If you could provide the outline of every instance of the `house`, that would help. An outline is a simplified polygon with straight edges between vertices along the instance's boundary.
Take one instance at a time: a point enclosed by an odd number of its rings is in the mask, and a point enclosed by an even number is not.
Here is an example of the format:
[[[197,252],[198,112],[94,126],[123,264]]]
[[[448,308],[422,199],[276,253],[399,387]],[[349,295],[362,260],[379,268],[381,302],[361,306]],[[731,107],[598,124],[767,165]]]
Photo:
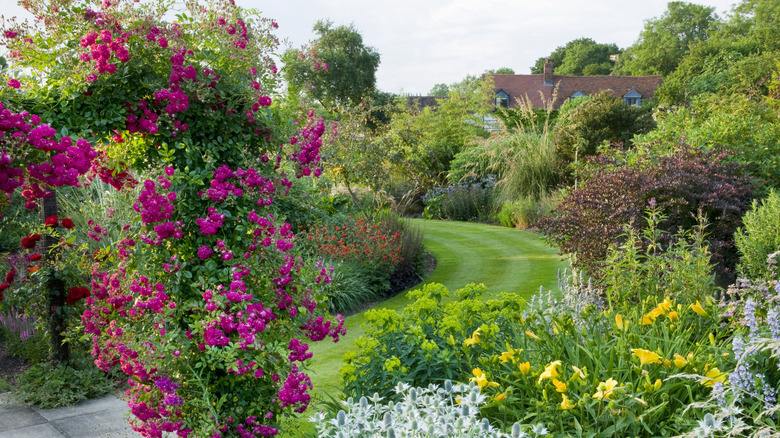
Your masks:
[[[623,98],[628,105],[640,105],[643,100],[651,99],[662,81],[662,76],[560,76],[554,74],[552,63],[547,59],[543,74],[519,75],[500,74],[492,76],[496,93],[495,101],[497,106],[512,108],[516,106],[518,100],[523,101],[527,98],[534,107],[539,108],[552,101],[552,109],[557,109],[567,101],[580,96],[597,94],[605,90],[616,96]]]

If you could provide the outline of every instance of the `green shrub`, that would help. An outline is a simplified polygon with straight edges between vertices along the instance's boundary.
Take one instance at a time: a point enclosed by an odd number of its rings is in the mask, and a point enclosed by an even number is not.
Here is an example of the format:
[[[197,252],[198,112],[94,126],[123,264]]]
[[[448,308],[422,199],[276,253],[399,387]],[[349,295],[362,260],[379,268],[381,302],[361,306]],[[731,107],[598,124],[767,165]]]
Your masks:
[[[358,348],[345,354],[341,375],[345,385],[345,394],[358,397],[376,392],[383,396],[391,396],[397,381],[417,386],[425,386],[431,383],[442,384],[446,379],[458,380],[470,374],[470,359],[482,349],[501,348],[509,339],[501,327],[513,320],[518,320],[525,301],[514,294],[503,294],[497,299],[482,301],[481,297],[486,288],[482,285],[470,284],[454,293],[455,300],[447,302],[442,300],[450,296],[449,290],[441,284],[434,283],[408,293],[408,298],[415,300],[400,313],[389,309],[372,309],[365,313],[367,322],[366,335],[358,339],[354,345]],[[474,347],[464,340],[469,337]]]
[[[635,134],[648,132],[656,126],[652,118],[650,107],[639,107],[625,104],[622,99],[607,92],[603,92],[566,111],[561,111],[554,135],[554,141],[557,147],[558,156],[562,167],[597,153],[597,149],[603,142],[628,144]]]
[[[91,364],[87,362],[81,366],[75,367],[59,363],[55,364],[45,362],[33,365],[30,369],[20,376],[17,382],[19,386],[18,399],[26,403],[44,409],[48,409],[76,404],[80,401],[105,395],[115,390],[115,385],[107,373],[98,369]]]
[[[539,216],[539,204],[533,197],[527,197],[515,201],[504,203],[497,217],[500,223],[505,227],[525,229],[535,224]]]
[[[705,238],[706,224],[700,215],[698,225],[692,230],[679,230],[675,235],[658,229],[658,225],[667,219],[656,206],[647,210],[647,225],[640,233],[629,227],[625,240],[620,246],[610,248],[605,266],[599,276],[605,291],[608,304],[611,310],[619,304],[623,306],[633,303],[637,304],[649,298],[659,301],[667,297],[688,302],[715,294],[717,290],[710,254]]]
[[[741,256],[739,268],[748,278],[762,278],[768,274],[767,267],[767,256],[776,251],[780,250],[780,194],[773,189],[760,203],[754,200],[752,210],[748,211],[742,219],[743,225],[735,234],[735,241]]]

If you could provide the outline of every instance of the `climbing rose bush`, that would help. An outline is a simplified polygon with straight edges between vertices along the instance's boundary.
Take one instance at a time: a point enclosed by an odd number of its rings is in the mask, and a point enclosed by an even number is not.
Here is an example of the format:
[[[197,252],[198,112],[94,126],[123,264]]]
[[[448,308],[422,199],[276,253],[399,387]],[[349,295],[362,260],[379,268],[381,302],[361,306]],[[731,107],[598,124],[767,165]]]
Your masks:
[[[117,365],[129,377],[130,388],[127,392],[135,429],[146,436],[160,436],[162,432],[178,432],[180,436],[266,436],[278,433],[276,425],[282,410],[305,411],[310,399],[311,381],[302,368],[311,356],[307,342],[330,338],[336,341],[345,333],[340,315],[334,322],[317,313],[317,289],[329,281],[322,268],[309,268],[294,250],[295,237],[289,224],[276,221],[272,214],[262,214],[275,185],[259,176],[255,169],[231,169],[220,166],[200,200],[208,204],[206,217],[197,219],[197,230],[185,238],[177,210],[184,204],[173,191],[182,181],[172,168],[156,178],[144,181],[134,208],[140,217],[139,224],[127,227],[125,237],[104,261],[94,261],[92,273],[92,297],[86,297],[88,308],[83,315],[84,331],[93,336],[93,354],[96,364],[105,371]],[[232,186],[228,195],[220,190]]]
[[[274,23],[223,0],[204,5],[189,1],[173,23],[166,22],[167,2],[104,1],[101,5],[82,0],[68,2],[33,0],[24,3],[38,20],[30,27],[6,21],[0,40],[7,47],[12,65],[19,83],[0,88],[0,99],[7,97],[17,109],[27,104],[58,108],[47,113],[47,121],[68,131],[78,133],[101,146],[91,159],[91,174],[116,188],[136,193],[135,219],[109,232],[99,219],[89,223],[88,237],[107,246],[95,254],[84,253],[83,275],[91,278],[90,290],[74,289],[67,295],[87,307],[81,319],[85,333],[92,337],[92,355],[100,369],[119,368],[128,376],[132,428],[144,436],[159,437],[165,432],[197,437],[266,436],[278,434],[280,415],[307,409],[311,382],[304,369],[311,357],[307,342],[338,338],[345,333],[341,317],[331,318],[318,304],[320,288],[330,280],[328,267],[310,263],[297,252],[296,237],[274,200],[286,194],[298,178],[319,176],[319,149],[327,125],[310,112],[286,108],[272,98],[277,70],[269,55],[275,49]],[[40,88],[43,76],[59,94]],[[56,106],[47,100],[57,94]]]

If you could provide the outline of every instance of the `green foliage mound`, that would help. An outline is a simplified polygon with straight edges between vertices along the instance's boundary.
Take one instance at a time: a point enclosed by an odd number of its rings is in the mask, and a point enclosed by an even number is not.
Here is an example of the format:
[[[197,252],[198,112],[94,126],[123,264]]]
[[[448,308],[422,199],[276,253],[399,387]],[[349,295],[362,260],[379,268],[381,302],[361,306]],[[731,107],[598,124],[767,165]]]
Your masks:
[[[759,201],[753,201],[752,209],[746,213],[742,220],[743,225],[735,234],[735,241],[741,256],[739,267],[742,273],[749,278],[762,278],[768,275],[767,264],[767,257],[780,249],[780,193],[772,189],[767,197]]]
[[[586,100],[572,109],[561,112],[554,135],[554,139],[559,159],[562,165],[566,165],[597,153],[597,148],[605,142],[629,145],[634,135],[647,132],[654,128],[655,124],[651,116],[651,108],[646,106],[640,107],[625,104],[623,100],[606,92],[603,92]]]
[[[367,322],[366,335],[358,339],[354,345],[358,348],[345,354],[341,375],[345,385],[345,394],[358,397],[376,392],[383,396],[391,396],[397,381],[422,387],[430,383],[442,383],[448,379],[457,379],[469,373],[470,358],[475,354],[469,343],[462,340],[469,337],[478,350],[496,345],[503,346],[506,335],[501,328],[509,321],[518,320],[525,301],[514,294],[503,294],[497,299],[483,301],[481,297],[486,288],[482,285],[470,284],[454,293],[454,300],[446,301],[450,296],[449,290],[441,284],[434,283],[408,293],[408,298],[416,300],[400,313],[389,309],[376,309],[367,311],[365,315]],[[480,337],[490,338],[489,342],[479,344]]]

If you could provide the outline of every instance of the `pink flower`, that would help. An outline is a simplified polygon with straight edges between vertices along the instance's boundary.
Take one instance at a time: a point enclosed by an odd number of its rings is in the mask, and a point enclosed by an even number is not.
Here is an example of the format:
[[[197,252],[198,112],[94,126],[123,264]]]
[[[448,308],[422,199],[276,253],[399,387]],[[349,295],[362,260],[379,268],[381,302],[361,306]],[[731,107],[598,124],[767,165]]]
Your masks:
[[[10,79],[7,84],[10,87],[14,88],[19,89],[21,86],[20,82],[16,79]]]
[[[166,38],[164,37],[160,37],[157,41],[161,48],[167,48],[168,46],[168,42]]]

